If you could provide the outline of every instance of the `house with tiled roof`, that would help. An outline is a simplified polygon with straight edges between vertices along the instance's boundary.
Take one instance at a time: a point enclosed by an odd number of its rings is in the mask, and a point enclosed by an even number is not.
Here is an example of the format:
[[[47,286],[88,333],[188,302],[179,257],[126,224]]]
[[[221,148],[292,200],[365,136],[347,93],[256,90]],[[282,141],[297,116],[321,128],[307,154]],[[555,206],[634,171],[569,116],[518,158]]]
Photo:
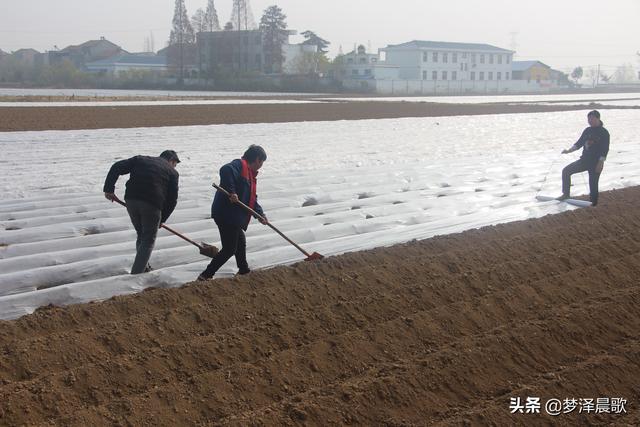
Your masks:
[[[103,37],[98,40],[90,40],[81,44],[68,46],[61,50],[48,52],[48,64],[60,63],[66,60],[70,61],[79,69],[84,69],[86,63],[106,59],[119,54],[127,52],[119,46]]]

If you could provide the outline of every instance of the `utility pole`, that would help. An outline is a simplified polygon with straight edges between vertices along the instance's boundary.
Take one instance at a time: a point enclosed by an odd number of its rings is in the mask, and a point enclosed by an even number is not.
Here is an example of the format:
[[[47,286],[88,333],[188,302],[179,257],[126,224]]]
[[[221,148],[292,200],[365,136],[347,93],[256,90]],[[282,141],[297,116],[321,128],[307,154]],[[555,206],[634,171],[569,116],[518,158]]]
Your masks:
[[[596,83],[595,87],[597,88],[599,84],[600,72],[600,64],[598,64],[597,70]]]

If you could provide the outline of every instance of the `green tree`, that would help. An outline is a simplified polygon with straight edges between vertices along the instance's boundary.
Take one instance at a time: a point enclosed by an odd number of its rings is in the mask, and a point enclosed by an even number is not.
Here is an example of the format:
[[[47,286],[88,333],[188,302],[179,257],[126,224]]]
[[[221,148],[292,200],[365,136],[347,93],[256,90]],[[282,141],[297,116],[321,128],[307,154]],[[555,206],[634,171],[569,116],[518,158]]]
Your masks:
[[[280,72],[284,61],[284,56],[282,50],[283,45],[287,39],[288,35],[287,29],[286,16],[276,4],[269,7],[265,10],[260,23],[260,29],[263,35],[263,42],[265,54],[265,71],[269,73]]]
[[[300,33],[306,39],[302,44],[309,45],[314,45],[318,47],[318,52],[324,55],[329,52],[327,48],[331,44],[328,41],[318,36],[313,32],[309,30]]]
[[[577,84],[579,80],[583,77],[584,72],[582,67],[578,66],[580,67],[577,67],[572,71],[571,76],[575,83]]]

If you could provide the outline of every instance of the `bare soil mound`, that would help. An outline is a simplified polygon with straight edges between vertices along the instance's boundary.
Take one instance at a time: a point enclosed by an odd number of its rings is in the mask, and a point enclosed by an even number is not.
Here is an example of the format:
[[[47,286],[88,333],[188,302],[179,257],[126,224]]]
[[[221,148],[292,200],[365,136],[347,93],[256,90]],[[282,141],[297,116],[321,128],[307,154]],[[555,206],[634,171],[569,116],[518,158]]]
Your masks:
[[[101,303],[44,309],[16,321],[0,322],[0,424],[121,425],[474,425],[483,424],[516,425],[600,425],[604,424],[637,425],[640,421],[640,187],[603,193],[600,206],[416,242],[258,272],[238,278],[212,281],[169,290],[154,290]],[[544,414],[510,414],[510,397],[551,399],[617,397],[627,398],[626,415],[572,413],[553,418]]]
[[[337,102],[310,104],[272,104],[188,105],[65,107],[0,107],[0,131],[25,131],[149,127],[222,124],[265,123],[375,119],[411,117],[433,117],[467,115],[522,113],[579,110],[592,109],[596,106],[601,109],[612,108],[597,104],[569,105],[491,104],[453,104],[410,102],[385,102],[364,101],[360,102]],[[613,107],[620,109],[637,107]]]

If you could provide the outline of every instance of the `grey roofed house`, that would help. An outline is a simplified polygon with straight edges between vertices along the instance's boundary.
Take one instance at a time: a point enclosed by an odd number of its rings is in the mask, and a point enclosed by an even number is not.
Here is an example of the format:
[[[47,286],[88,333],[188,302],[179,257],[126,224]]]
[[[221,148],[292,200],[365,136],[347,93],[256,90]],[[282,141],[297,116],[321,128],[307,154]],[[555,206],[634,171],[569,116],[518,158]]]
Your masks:
[[[50,64],[63,62],[65,60],[70,60],[79,68],[83,68],[86,63],[109,58],[118,54],[127,52],[117,45],[102,37],[98,40],[90,40],[81,44],[68,46],[58,51],[48,51]]]
[[[428,41],[414,40],[412,41],[395,45],[388,45],[386,49],[438,49],[459,50],[474,51],[472,50],[501,52],[506,53],[512,53],[513,51],[501,48],[487,44],[471,43],[445,42],[439,41]]]
[[[135,70],[141,70],[161,73],[167,71],[167,57],[163,56],[144,54],[136,54],[122,53],[106,59],[90,62],[85,64],[86,70],[93,72],[110,72],[114,73]]]
[[[32,66],[38,64],[38,59],[41,54],[37,50],[30,48],[24,48],[13,52],[11,55],[16,60],[23,65]]]

